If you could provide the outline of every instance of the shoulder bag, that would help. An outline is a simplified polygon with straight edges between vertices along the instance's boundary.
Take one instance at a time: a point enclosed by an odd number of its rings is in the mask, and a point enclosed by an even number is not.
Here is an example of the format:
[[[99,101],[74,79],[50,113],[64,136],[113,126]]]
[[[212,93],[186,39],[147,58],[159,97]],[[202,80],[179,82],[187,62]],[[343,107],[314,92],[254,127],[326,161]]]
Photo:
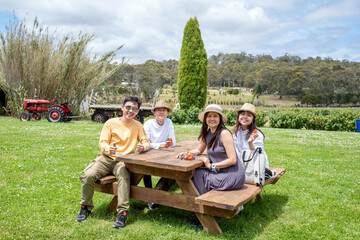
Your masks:
[[[263,186],[263,185],[265,181],[265,171],[266,155],[265,155],[260,147],[259,147],[254,150],[242,150],[239,155],[238,152],[237,148],[236,151],[240,160],[244,167],[245,175],[245,183],[249,184],[253,184],[259,186]]]

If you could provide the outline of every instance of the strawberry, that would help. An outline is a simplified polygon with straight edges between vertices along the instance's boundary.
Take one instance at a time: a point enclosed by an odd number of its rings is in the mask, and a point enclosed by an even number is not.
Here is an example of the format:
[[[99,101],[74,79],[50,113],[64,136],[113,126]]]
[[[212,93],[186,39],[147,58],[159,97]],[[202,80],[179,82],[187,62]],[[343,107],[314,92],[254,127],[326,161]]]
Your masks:
[[[193,154],[191,152],[187,152],[184,156],[184,159],[188,160],[192,160],[193,158]]]
[[[192,160],[193,156],[192,155],[188,155],[183,158],[187,160]]]
[[[257,133],[257,129],[256,129],[251,133]]]
[[[166,141],[174,142],[173,141],[171,137],[168,137]]]

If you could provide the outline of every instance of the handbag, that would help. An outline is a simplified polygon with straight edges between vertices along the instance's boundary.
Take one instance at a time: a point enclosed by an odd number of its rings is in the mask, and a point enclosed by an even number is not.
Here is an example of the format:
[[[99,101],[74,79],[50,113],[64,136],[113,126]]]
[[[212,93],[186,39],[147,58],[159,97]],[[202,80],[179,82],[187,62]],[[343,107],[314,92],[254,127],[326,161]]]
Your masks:
[[[245,175],[245,183],[259,186],[263,186],[265,181],[265,173],[266,155],[265,155],[260,147],[259,147],[254,150],[242,150],[239,155],[238,155],[240,160],[244,167]],[[236,149],[237,153],[238,153],[238,150]]]

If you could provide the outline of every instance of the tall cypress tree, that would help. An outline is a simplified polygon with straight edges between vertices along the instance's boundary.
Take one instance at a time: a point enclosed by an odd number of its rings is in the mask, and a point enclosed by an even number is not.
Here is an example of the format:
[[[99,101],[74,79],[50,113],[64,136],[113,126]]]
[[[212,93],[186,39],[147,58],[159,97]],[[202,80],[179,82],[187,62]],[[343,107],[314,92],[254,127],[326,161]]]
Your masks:
[[[188,109],[192,106],[202,109],[206,103],[207,91],[207,56],[202,39],[198,21],[197,21],[196,17],[190,19],[185,26],[179,65],[178,80],[178,100],[182,109]]]

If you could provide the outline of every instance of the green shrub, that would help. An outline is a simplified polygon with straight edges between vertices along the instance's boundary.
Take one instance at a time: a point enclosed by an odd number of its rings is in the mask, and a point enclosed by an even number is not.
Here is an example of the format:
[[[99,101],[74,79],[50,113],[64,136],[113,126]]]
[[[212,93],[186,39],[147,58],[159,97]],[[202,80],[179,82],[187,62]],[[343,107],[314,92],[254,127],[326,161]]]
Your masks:
[[[274,109],[263,111],[257,111],[257,116],[256,123],[258,127],[262,127],[268,121],[270,121],[270,126],[274,128],[282,128],[303,129],[316,130],[339,131],[356,131],[356,119],[360,119],[360,112],[352,110],[305,109],[288,109],[284,110]],[[187,111],[183,110],[175,110],[170,113],[169,117],[174,123],[183,124],[189,123],[194,124],[201,123],[198,119],[198,115],[201,110],[194,107]],[[223,110],[228,119],[226,125],[231,126],[235,125],[237,115],[235,110]]]
[[[265,125],[265,124],[268,120],[268,118],[267,114],[263,111],[258,111],[257,114],[256,123],[257,127],[261,127]]]
[[[304,124],[304,116],[298,113],[300,112],[297,111],[281,111],[276,114],[272,115],[270,115],[270,123],[272,127],[281,128],[292,128],[299,129],[303,128]]]
[[[287,110],[278,111],[274,113],[269,115],[270,123],[271,127],[280,128],[306,129],[317,130],[340,131],[356,131],[355,121],[360,118],[360,113],[352,110],[339,110],[305,109],[291,109]]]
[[[237,95],[240,93],[239,89],[230,88],[226,90],[227,95],[228,94]]]
[[[185,110],[177,109],[178,110],[173,110],[173,111],[169,113],[168,118],[171,119],[173,123],[184,124],[186,123],[187,119],[187,114]]]
[[[187,119],[188,123],[192,124],[197,123],[199,123],[200,122],[198,118],[198,116],[201,111],[201,110],[193,106],[188,110],[187,115]]]
[[[227,125],[231,125],[231,126],[235,125],[236,121],[236,119],[237,115],[235,110],[226,110],[228,111],[224,111],[225,115],[226,115],[228,120],[226,124]]]
[[[308,113],[306,118],[307,120],[304,125],[305,130],[306,129],[319,130],[324,130],[325,119],[325,115],[318,115],[308,116],[312,114],[310,114]]]

